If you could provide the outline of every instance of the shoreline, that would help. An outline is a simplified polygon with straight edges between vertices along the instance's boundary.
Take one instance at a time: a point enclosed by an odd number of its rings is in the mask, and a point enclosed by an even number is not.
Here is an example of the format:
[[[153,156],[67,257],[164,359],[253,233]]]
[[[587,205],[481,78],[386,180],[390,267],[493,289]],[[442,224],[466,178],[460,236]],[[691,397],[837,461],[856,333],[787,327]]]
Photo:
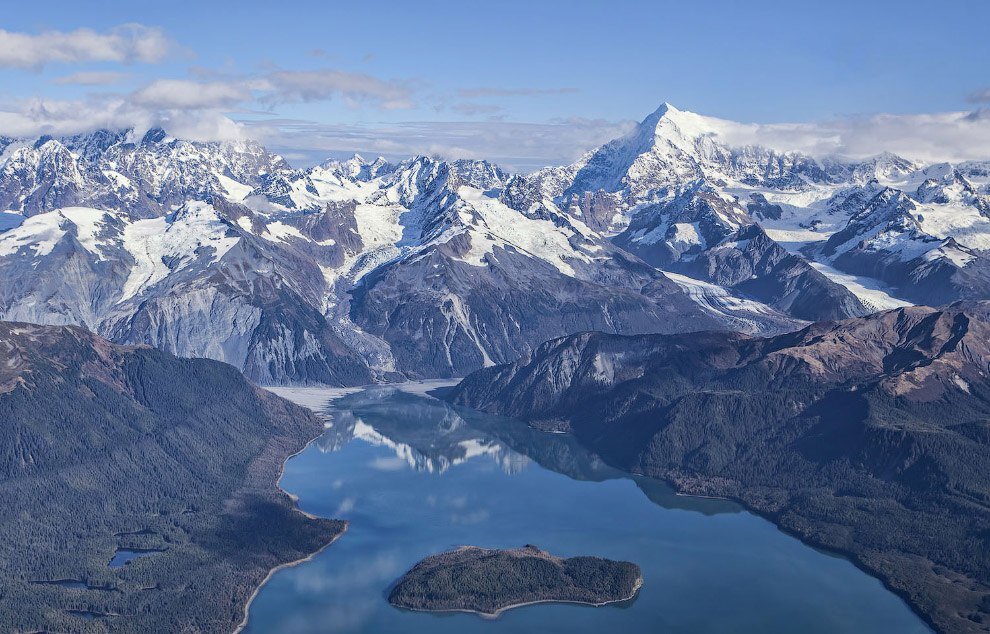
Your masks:
[[[271,578],[278,572],[284,569],[291,568],[311,560],[323,552],[332,545],[349,530],[348,529],[346,525],[343,530],[332,538],[329,542],[316,551],[302,558],[281,564],[271,569],[265,577],[257,586],[247,600],[244,607],[244,616],[242,620],[233,631],[234,634],[238,634],[243,631],[247,625],[250,615],[250,607],[256,597]]]
[[[269,570],[265,577],[256,586],[245,602],[243,609],[243,618],[233,630],[233,634],[240,634],[247,626],[250,616],[250,609],[253,602],[263,588],[275,574],[282,570],[302,564],[313,559],[326,550],[349,530],[349,524],[345,520],[344,528],[325,544],[315,551],[301,558],[278,565]],[[301,509],[298,504],[298,497],[284,490],[280,483],[285,471],[288,461],[302,453],[314,442],[322,436],[322,431],[318,435],[306,442],[302,448],[286,457],[282,462],[275,483],[276,488],[291,501],[293,510],[309,519],[326,519],[311,514]]]
[[[881,571],[867,566],[860,558],[858,554],[850,550],[832,547],[815,541],[807,536],[783,526],[775,514],[762,511],[739,496],[728,495],[724,496],[697,494],[691,492],[680,485],[673,475],[665,476],[651,476],[640,471],[630,470],[614,465],[590,447],[578,440],[580,444],[611,467],[630,474],[663,482],[672,488],[675,496],[726,501],[738,504],[743,510],[772,524],[778,531],[799,541],[807,546],[828,554],[840,557],[846,560],[866,575],[879,581],[884,588],[903,602],[931,632],[938,634],[943,631],[936,626],[934,619],[912,600],[909,592],[890,585],[890,576]],[[529,425],[532,428],[544,432],[537,427]],[[561,432],[569,433],[576,439],[578,438],[571,432]]]
[[[879,581],[884,588],[899,599],[935,634],[942,632],[936,626],[933,619],[911,601],[909,593],[889,585],[889,576],[866,566],[853,551],[828,546],[817,542],[798,532],[783,526],[778,520],[777,515],[760,510],[740,497],[728,495],[724,497],[693,494],[679,486],[673,477],[656,477],[637,472],[630,472],[643,477],[650,478],[664,482],[673,488],[677,496],[724,500],[739,504],[745,511],[770,523],[780,532],[797,540],[807,546],[828,554],[836,556],[846,560],[866,575]]]
[[[603,607],[608,605],[633,600],[637,595],[645,582],[641,575],[636,581],[632,591],[627,597],[600,602],[596,602],[572,600],[544,599],[517,603],[502,607],[494,612],[487,612],[466,608],[435,609],[417,608],[391,604],[395,608],[417,612],[428,613],[466,613],[475,614],[483,618],[491,620],[499,618],[503,613],[513,609],[532,605],[545,604],[549,603],[558,604],[582,605],[592,607]]]

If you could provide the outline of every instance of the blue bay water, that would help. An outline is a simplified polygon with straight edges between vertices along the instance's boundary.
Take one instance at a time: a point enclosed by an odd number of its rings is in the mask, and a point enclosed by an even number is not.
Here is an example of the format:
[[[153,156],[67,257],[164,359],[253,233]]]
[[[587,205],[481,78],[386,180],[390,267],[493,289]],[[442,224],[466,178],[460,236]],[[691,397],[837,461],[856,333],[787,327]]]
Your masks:
[[[287,464],[280,486],[297,497],[304,512],[350,520],[349,532],[312,560],[277,572],[261,590],[250,608],[249,633],[357,632],[374,633],[568,632],[692,632],[912,633],[930,631],[899,598],[846,560],[809,547],[728,501],[678,496],[659,481],[631,476],[609,467],[580,447],[570,436],[537,432],[517,422],[454,408],[430,397],[382,386],[336,399],[326,411],[333,427]],[[602,608],[547,603],[510,610],[494,621],[471,614],[428,614],[395,609],[385,599],[391,584],[417,561],[430,554],[467,544],[504,548],[534,544],[559,556],[590,555],[633,561],[641,566],[645,583],[636,600]]]

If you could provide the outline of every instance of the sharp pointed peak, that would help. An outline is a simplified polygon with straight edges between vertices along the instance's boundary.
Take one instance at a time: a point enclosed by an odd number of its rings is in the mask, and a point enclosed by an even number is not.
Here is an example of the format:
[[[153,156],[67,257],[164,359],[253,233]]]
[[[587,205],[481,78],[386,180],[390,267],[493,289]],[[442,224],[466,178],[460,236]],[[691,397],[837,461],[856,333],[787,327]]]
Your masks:
[[[660,104],[660,105],[652,114],[662,116],[668,114],[676,114],[682,111],[669,102],[665,101]]]
[[[141,140],[141,145],[149,145],[159,143],[165,141],[167,138],[167,132],[161,127],[152,127],[146,131]]]
[[[652,138],[663,138],[677,145],[690,144],[697,138],[718,132],[717,120],[699,115],[689,111],[679,110],[668,102],[664,102],[661,106],[643,120],[632,134],[642,142]]]
[[[646,117],[641,123],[642,126],[651,127],[655,127],[661,120],[675,117],[682,112],[668,102],[665,101],[655,110]]]
[[[34,149],[40,149],[47,144],[50,143],[61,145],[51,134],[45,134],[38,137],[35,141],[33,145]]]

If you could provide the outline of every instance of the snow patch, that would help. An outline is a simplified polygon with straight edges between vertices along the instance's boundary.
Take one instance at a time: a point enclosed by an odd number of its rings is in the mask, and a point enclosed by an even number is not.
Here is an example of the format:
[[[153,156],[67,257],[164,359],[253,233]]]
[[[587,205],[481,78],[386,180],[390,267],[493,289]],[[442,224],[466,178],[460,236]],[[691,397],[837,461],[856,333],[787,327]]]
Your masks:
[[[27,218],[17,227],[0,234],[0,257],[18,253],[23,246],[32,249],[34,257],[41,257],[49,255],[65,234],[63,227],[64,217],[57,210]]]
[[[695,246],[700,246],[703,250],[705,247],[705,242],[699,230],[699,223],[676,223],[672,225],[673,233],[669,240],[670,245],[679,250],[687,250]]]
[[[463,185],[457,190],[458,196],[478,212],[481,225],[471,232],[471,251],[463,257],[463,261],[476,266],[485,266],[484,258],[498,246],[511,245],[521,252],[551,264],[565,275],[573,277],[577,274],[568,260],[591,262],[592,258],[574,247],[569,240],[576,232],[568,228],[559,227],[550,221],[530,218],[485,195],[481,190]]]
[[[171,273],[198,261],[206,265],[219,259],[231,249],[240,239],[236,236],[228,236],[229,227],[221,220],[212,206],[201,202],[193,202],[186,205],[172,220],[161,218],[135,221],[124,229],[124,247],[131,253],[135,262],[126,281],[119,301],[123,302],[162,280]]]
[[[218,174],[217,177],[221,185],[224,189],[228,198],[236,202],[243,202],[252,192],[254,188],[250,186],[234,180],[222,174]]]
[[[953,378],[953,382],[961,389],[967,393],[970,393],[970,387],[968,383],[963,379],[956,374]]]
[[[266,230],[266,238],[273,241],[284,241],[290,237],[298,238],[304,240],[309,240],[295,227],[279,221],[268,223]]]
[[[912,305],[911,303],[896,297],[881,283],[873,279],[844,273],[822,263],[809,260],[809,264],[831,280],[843,286],[852,293],[869,309],[876,311],[888,310]]]

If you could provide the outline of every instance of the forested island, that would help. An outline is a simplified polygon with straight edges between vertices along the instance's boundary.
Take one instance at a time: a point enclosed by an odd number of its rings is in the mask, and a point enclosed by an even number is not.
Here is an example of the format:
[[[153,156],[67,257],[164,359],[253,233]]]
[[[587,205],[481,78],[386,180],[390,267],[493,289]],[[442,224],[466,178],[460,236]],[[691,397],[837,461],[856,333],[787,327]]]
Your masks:
[[[587,556],[558,558],[529,544],[522,549],[500,550],[467,546],[430,556],[419,562],[402,577],[390,592],[388,599],[391,604],[401,608],[426,611],[467,611],[493,617],[508,609],[541,602],[568,602],[598,606],[633,599],[643,583],[640,567],[632,563]]]
[[[180,359],[151,348],[116,346],[78,327],[49,327],[0,322],[0,537],[5,549],[0,561],[0,632],[232,632],[244,621],[248,600],[273,568],[306,558],[330,543],[346,528],[345,522],[307,517],[276,484],[285,460],[323,430],[321,421],[304,409],[250,384],[233,366],[203,359]]]

